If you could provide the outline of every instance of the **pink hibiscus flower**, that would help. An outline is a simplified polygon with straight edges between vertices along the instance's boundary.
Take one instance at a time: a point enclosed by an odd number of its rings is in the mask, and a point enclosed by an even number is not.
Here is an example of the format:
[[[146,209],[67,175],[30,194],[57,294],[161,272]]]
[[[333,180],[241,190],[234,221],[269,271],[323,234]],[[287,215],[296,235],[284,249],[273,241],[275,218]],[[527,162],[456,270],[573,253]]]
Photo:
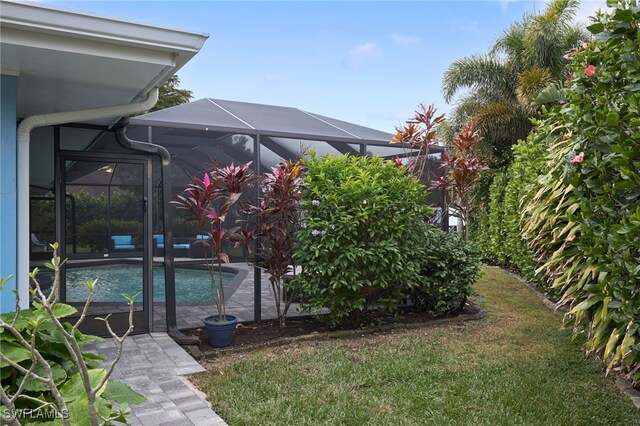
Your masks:
[[[581,152],[575,156],[571,161],[571,163],[582,163],[584,160],[584,156],[585,156],[584,152]]]
[[[596,74],[596,70],[595,66],[591,65],[590,65],[585,69],[584,73],[589,77],[591,77]]]

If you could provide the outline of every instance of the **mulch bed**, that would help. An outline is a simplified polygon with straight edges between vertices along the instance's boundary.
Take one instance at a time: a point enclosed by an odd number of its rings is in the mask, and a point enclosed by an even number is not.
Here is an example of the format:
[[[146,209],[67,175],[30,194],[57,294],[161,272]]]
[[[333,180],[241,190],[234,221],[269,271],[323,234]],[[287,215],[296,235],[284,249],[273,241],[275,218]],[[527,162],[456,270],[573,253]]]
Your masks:
[[[282,345],[301,340],[310,340],[332,338],[351,338],[398,329],[434,325],[453,322],[479,319],[485,316],[478,305],[469,301],[462,310],[435,318],[425,313],[409,311],[397,316],[385,315],[375,312],[370,312],[359,324],[355,325],[332,328],[312,317],[288,318],[285,327],[280,327],[277,320],[271,320],[259,322],[241,323],[237,325],[231,345],[225,348],[215,348],[209,345],[206,330],[202,328],[183,330],[186,335],[199,335],[200,343],[196,346],[190,346],[186,347],[193,356],[197,358],[219,355],[230,352],[243,352],[264,347]]]

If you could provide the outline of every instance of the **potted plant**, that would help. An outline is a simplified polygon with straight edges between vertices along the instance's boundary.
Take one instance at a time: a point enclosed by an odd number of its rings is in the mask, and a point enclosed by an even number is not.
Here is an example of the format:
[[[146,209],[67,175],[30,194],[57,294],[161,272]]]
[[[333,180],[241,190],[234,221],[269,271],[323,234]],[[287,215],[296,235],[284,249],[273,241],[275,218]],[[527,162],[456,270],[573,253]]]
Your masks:
[[[231,165],[227,167],[217,167],[205,174],[202,180],[192,176],[191,181],[186,187],[182,195],[177,195],[178,201],[172,201],[178,208],[188,211],[191,215],[188,219],[197,221],[205,238],[198,239],[193,243],[204,245],[205,258],[210,275],[213,298],[217,309],[217,315],[212,315],[203,319],[206,328],[210,344],[215,347],[222,347],[230,345],[237,320],[236,316],[226,314],[224,290],[224,284],[222,278],[222,264],[229,262],[229,255],[223,252],[223,243],[229,240],[237,232],[237,228],[229,229],[225,228],[225,221],[233,206],[239,202],[244,187],[252,179],[252,175],[248,170],[251,162],[240,166]]]

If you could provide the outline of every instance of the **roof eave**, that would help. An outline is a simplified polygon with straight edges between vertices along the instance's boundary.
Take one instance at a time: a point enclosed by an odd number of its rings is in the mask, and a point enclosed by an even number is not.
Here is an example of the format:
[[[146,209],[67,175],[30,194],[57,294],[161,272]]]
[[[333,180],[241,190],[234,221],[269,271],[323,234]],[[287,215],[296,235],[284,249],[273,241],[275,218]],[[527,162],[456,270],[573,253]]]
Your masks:
[[[23,3],[10,0],[3,0],[0,21],[2,27],[33,31],[79,39],[84,39],[177,53],[176,58],[176,69],[180,68],[199,51],[209,36],[208,34],[180,30],[88,14],[47,6],[40,3]]]

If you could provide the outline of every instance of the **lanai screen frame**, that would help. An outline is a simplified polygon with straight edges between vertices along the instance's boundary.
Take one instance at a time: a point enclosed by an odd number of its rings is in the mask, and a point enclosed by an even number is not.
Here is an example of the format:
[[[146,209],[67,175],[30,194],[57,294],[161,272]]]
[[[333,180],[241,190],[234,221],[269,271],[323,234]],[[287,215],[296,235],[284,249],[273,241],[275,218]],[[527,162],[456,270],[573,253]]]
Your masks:
[[[283,131],[256,128],[231,113],[233,117],[245,124],[241,126],[215,125],[215,123],[199,124],[151,119],[145,117],[151,114],[131,118],[127,133],[132,139],[165,146],[173,156],[172,147],[154,137],[154,133],[158,133],[156,129],[166,129],[193,132],[203,132],[204,136],[217,136],[214,140],[221,140],[226,137],[240,135],[252,138],[253,142],[253,156],[252,160],[255,167],[254,172],[258,175],[268,170],[268,166],[262,164],[261,149],[267,140],[273,142],[270,138],[280,138],[310,142],[324,142],[330,144],[334,148],[343,144],[346,152],[355,155],[368,155],[368,147],[377,147],[392,148],[398,150],[397,154],[381,157],[391,159],[397,156],[402,158],[411,156],[411,146],[404,144],[389,144],[393,135],[369,129],[387,137],[376,139],[361,138],[352,133],[344,131],[345,136],[341,137],[322,135],[314,135],[307,132]],[[254,266],[254,320],[258,322],[262,320],[261,270]],[[446,209],[446,193],[442,191],[439,202],[443,212],[441,219],[443,230],[448,230],[448,215]],[[437,155],[445,152],[445,148],[439,146],[433,148],[430,154]],[[260,186],[255,185],[255,200],[261,196]],[[319,116],[321,121],[332,126],[337,127],[322,119],[330,120],[326,117]],[[306,112],[299,111],[314,118],[319,117]],[[349,145],[359,145],[357,152]],[[172,107],[158,112],[170,111]],[[168,202],[163,201],[164,207]],[[179,139],[179,134],[174,136]]]

